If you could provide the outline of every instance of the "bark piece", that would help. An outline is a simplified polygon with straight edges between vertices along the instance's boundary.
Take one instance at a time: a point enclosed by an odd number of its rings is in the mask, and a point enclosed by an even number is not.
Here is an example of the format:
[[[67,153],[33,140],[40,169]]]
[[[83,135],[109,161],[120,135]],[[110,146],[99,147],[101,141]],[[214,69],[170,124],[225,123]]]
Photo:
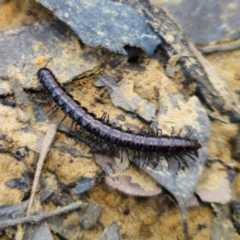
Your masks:
[[[87,230],[93,227],[97,222],[101,214],[102,210],[102,208],[96,203],[90,203],[85,213],[81,216],[80,221],[81,224],[85,230]]]

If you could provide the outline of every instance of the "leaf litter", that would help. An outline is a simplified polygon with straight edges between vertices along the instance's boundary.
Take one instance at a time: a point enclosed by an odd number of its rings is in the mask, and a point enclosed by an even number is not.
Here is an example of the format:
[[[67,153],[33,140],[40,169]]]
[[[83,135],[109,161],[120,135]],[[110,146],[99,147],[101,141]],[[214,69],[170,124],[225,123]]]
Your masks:
[[[207,202],[218,203],[223,204],[227,204],[232,198],[231,181],[235,174],[231,168],[232,167],[221,167],[221,163],[217,162],[211,164],[208,162],[199,181],[198,185],[196,189],[196,193],[200,198],[202,201]]]
[[[189,129],[193,128],[193,132],[192,136],[200,139],[200,143],[204,146],[199,152],[199,159],[196,159],[196,165],[192,164],[190,159],[188,159],[189,165],[187,169],[181,169],[180,171],[175,159],[169,159],[170,165],[171,165],[169,169],[165,169],[165,171],[169,172],[165,177],[164,173],[160,173],[163,169],[152,169],[144,168],[143,171],[148,171],[161,183],[164,187],[168,189],[168,188],[172,190],[172,193],[180,202],[188,198],[192,189],[191,189],[186,192],[186,190],[182,189],[181,185],[185,185],[184,181],[189,181],[189,177],[193,176],[189,172],[197,173],[196,178],[190,179],[190,183],[191,187],[196,184],[196,180],[199,176],[205,161],[208,150],[206,144],[208,141],[208,137],[207,130],[209,133],[209,127],[205,120],[206,117],[204,113],[200,111],[196,111],[198,116],[193,118],[195,122],[191,122],[186,125],[181,126],[181,124],[177,126],[182,128],[187,133]],[[159,126],[163,126],[163,130],[165,130],[164,125],[169,127],[172,124],[168,124],[161,120],[165,113],[160,113],[166,109],[170,108],[168,104],[163,105],[164,107],[159,106],[159,112],[160,112],[158,120]],[[175,105],[171,110],[175,109],[175,110],[179,108],[180,104],[174,104],[177,103],[182,102],[183,99],[177,95],[176,99],[167,92],[161,95],[169,95],[174,101],[170,104]],[[167,177],[175,174],[176,175],[174,179],[177,180],[181,180],[184,182],[177,183],[179,182],[173,182],[173,187],[171,188],[167,182],[170,178]],[[175,116],[176,121],[181,114],[179,111]],[[108,166],[108,172],[111,172],[112,168]],[[200,106],[200,104],[195,101],[196,106],[193,107]],[[198,123],[203,123],[202,126]],[[173,115],[170,114],[172,119]],[[194,103],[193,99],[191,103]],[[187,196],[181,196],[185,194]],[[198,161],[200,162],[198,166]],[[139,113],[136,114],[140,115]],[[203,128],[206,127],[206,129]]]
[[[0,95],[6,95],[14,92],[17,101],[27,107],[29,103],[26,93],[21,89],[34,89],[39,88],[40,84],[37,80],[36,73],[39,68],[47,65],[51,68],[53,72],[58,72],[59,80],[61,82],[69,82],[78,76],[89,74],[98,70],[102,62],[102,54],[98,51],[92,49],[88,47],[81,48],[77,37],[66,24],[58,20],[48,20],[35,23],[30,25],[22,26],[13,30],[8,30],[0,32],[0,37],[3,41],[0,41],[0,53],[2,57],[2,61],[0,63]],[[60,64],[62,68],[58,68]]]
[[[50,10],[60,19],[71,27],[85,44],[89,46],[96,47],[102,46],[112,51],[127,55],[123,45],[136,46],[141,48],[150,56],[152,55],[157,45],[161,43],[161,39],[146,22],[144,18],[141,17],[127,5],[119,2],[108,0],[95,0],[90,2],[87,0],[72,0],[68,1],[60,0],[37,0]]]
[[[170,128],[171,124],[176,127],[175,131],[182,129],[182,136],[185,132],[186,136],[191,130],[191,139],[197,138],[202,146],[202,148],[198,150],[198,157],[194,157],[194,161],[186,155],[182,156],[187,163],[187,167],[179,168],[178,162],[174,157],[170,157],[165,161],[160,162],[156,168],[152,166],[143,166],[144,159],[137,159],[136,161],[140,167],[161,185],[169,191],[177,200],[181,210],[184,227],[184,231],[186,238],[188,234],[187,219],[187,212],[188,204],[194,192],[200,176],[204,167],[208,153],[209,127],[209,122],[207,114],[201,107],[200,103],[196,97],[191,97],[187,102],[181,94],[175,95],[171,94],[164,89],[160,95],[165,97],[159,97],[159,107],[157,119],[159,124],[157,125],[161,126],[163,133]],[[120,176],[115,177],[116,173],[118,170],[113,158],[109,158],[109,156],[96,154],[95,161],[103,167],[107,175],[105,178],[107,184],[115,188],[128,194],[136,195],[140,195],[139,186],[132,184],[132,178],[135,174],[120,171]],[[179,116],[181,116],[187,112],[187,116],[181,121],[179,121]],[[151,192],[145,192],[144,196],[150,196]],[[139,184],[141,180],[136,183]]]
[[[105,86],[107,89],[110,95],[111,99],[113,103],[116,107],[120,107],[125,110],[127,111],[134,112],[137,114],[146,121],[149,122],[153,121],[155,116],[156,110],[156,106],[145,99],[142,98],[137,94],[133,91],[134,83],[133,81],[130,81],[124,82],[119,88],[114,80],[114,79],[109,76],[100,76],[95,84],[95,86],[100,87]]]
[[[169,157],[167,160],[167,167],[160,164],[154,169],[150,167],[142,168],[145,171],[172,194],[178,201],[182,214],[185,234],[187,235],[187,219],[186,215],[189,201],[193,194],[204,166],[208,153],[209,127],[209,121],[206,112],[202,109],[198,100],[194,97],[190,98],[188,102],[185,102],[180,95],[173,95],[169,93],[165,93],[165,102],[160,100],[159,118],[158,123],[160,121],[163,132],[167,122],[168,127],[170,118],[174,127],[176,121],[176,126],[181,128],[183,133],[187,134],[188,131],[191,131],[191,138],[196,138],[202,146],[202,148],[198,150],[198,157],[194,157],[196,161],[194,161],[186,155],[181,157],[186,161],[188,166],[180,170],[178,163],[174,157]],[[182,123],[179,122],[178,118],[181,112],[187,112],[190,116],[184,119]],[[168,108],[164,107],[167,101]],[[179,125],[179,123],[184,125]],[[175,119],[175,122],[172,120]]]
[[[231,122],[240,122],[240,105],[236,94],[229,87],[227,83],[217,72],[207,59],[203,57],[188,39],[178,25],[164,9],[151,5],[149,1],[144,0],[138,1],[124,0],[122,1],[133,8],[140,15],[144,17],[150,26],[154,28],[155,33],[163,39],[162,44],[156,49],[160,52],[164,51],[164,55],[169,59],[176,55],[180,55],[182,60],[177,62],[185,76],[187,82],[195,82],[197,85],[196,94],[206,105],[211,111],[216,111],[223,115],[227,115]]]
[[[105,178],[106,183],[113,188],[130,195],[139,196],[150,196],[157,195],[161,193],[161,189],[152,178],[142,172],[143,171],[139,172],[138,169],[132,168],[133,167],[124,170],[119,166],[115,163],[114,158],[106,154],[95,154],[95,160],[98,165],[100,165],[107,175]]]

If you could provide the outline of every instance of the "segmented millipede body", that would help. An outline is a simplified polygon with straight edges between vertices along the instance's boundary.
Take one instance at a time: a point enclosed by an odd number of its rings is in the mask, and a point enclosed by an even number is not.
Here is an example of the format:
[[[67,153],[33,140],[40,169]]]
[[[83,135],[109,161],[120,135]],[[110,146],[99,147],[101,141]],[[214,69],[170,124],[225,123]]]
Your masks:
[[[108,124],[101,119],[97,118],[94,114],[88,112],[88,110],[82,107],[80,103],[74,100],[72,96],[65,91],[60,85],[51,71],[46,68],[42,68],[37,72],[38,77],[44,88],[51,98],[56,104],[67,116],[71,118],[73,122],[82,127],[82,128],[98,138],[103,140],[108,143],[112,144],[119,148],[132,150],[137,152],[140,151],[146,153],[156,153],[157,155],[164,156],[180,155],[184,153],[197,153],[197,150],[202,147],[198,141],[187,137],[147,134],[137,134],[119,129]]]

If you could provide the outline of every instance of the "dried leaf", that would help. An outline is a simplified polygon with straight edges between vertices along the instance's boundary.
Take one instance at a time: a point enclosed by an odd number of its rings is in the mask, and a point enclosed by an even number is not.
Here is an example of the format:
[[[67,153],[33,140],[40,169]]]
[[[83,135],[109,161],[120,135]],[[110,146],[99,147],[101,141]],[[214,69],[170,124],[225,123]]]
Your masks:
[[[106,86],[110,94],[111,99],[114,105],[123,109],[127,111],[129,111],[137,113],[140,117],[149,122],[153,121],[155,117],[156,110],[156,106],[153,104],[142,98],[137,94],[133,91],[134,83],[133,81],[130,81],[124,82],[119,88],[116,84],[116,83],[111,77],[107,76],[103,77],[101,75],[95,85],[98,86]]]
[[[194,194],[190,199],[188,203],[188,209],[190,207],[199,206],[199,204],[198,200]]]
[[[115,189],[131,195],[138,196],[151,196],[156,195],[161,193],[161,187],[157,186],[156,182],[142,171],[138,171],[134,168],[130,168],[124,171],[119,168],[116,164],[113,157],[105,154],[96,154],[95,159],[96,163],[100,165],[104,170],[107,175],[105,178],[107,184]]]
[[[137,13],[128,6],[119,2],[108,0],[95,0],[90,2],[87,0],[71,0],[67,1],[61,0],[37,0],[50,10],[53,11],[56,16],[71,27],[78,35],[85,44],[94,47],[102,46],[112,51],[121,53],[125,55],[128,54],[123,47],[123,45],[137,46],[143,49],[148,55],[152,55],[157,45],[161,43],[160,37],[156,35],[152,28],[148,25],[144,19],[140,17]]]
[[[202,201],[218,203],[225,204],[231,200],[232,196],[230,177],[232,174],[232,170],[227,171],[226,169],[221,169],[219,166],[219,162],[212,164],[211,167],[205,168],[198,185],[196,191],[195,191],[201,199]]]
[[[201,199],[203,201],[208,202],[212,202],[224,204],[230,201],[232,197],[230,185],[230,183],[228,179],[224,179],[218,188],[213,190],[204,189],[200,189],[196,190],[196,192]]]
[[[2,58],[0,65],[0,79],[5,77],[7,80],[13,74],[11,69],[14,64],[15,66],[14,80],[25,89],[40,87],[40,84],[37,80],[36,72],[39,68],[44,66],[48,63],[52,71],[56,73],[60,82],[68,82],[77,76],[82,75],[87,72],[89,74],[97,70],[101,64],[102,56],[98,52],[87,47],[83,49],[77,44],[78,40],[75,34],[71,32],[69,28],[63,23],[57,20],[48,21],[36,23],[32,25],[28,25],[12,30],[2,31],[0,34],[0,54]],[[0,95],[5,95],[11,93],[14,88],[10,89],[9,81],[2,80],[0,83]],[[24,103],[26,98],[24,96]]]

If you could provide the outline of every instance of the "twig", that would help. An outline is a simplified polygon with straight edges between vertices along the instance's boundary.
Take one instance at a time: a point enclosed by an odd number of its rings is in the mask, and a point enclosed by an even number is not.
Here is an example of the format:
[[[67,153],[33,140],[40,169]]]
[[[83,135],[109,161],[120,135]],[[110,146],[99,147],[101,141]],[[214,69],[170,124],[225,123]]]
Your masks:
[[[34,198],[37,188],[42,170],[43,164],[47,154],[55,136],[57,130],[57,126],[53,124],[51,124],[46,135],[42,144],[42,146],[39,158],[37,165],[36,172],[34,178],[31,195],[29,201],[29,203],[27,211],[27,217],[30,213]]]
[[[225,45],[220,45],[210,46],[199,48],[199,51],[203,53],[221,52],[222,51],[230,51],[235,50],[240,48],[240,42],[237,43]]]
[[[0,222],[0,230],[5,229],[3,228],[14,226],[19,224],[30,223],[38,223],[48,218],[53,216],[58,215],[69,212],[76,209],[80,207],[84,207],[88,205],[87,203],[82,203],[81,201],[77,201],[77,202],[72,203],[67,206],[57,209],[51,212],[46,213],[39,215],[33,215],[21,218],[16,219],[12,219],[5,221]]]
[[[217,162],[221,164],[228,169],[232,170],[235,164],[227,163],[226,163],[220,159],[218,158],[214,158],[208,157],[207,160],[208,162],[215,163]]]

